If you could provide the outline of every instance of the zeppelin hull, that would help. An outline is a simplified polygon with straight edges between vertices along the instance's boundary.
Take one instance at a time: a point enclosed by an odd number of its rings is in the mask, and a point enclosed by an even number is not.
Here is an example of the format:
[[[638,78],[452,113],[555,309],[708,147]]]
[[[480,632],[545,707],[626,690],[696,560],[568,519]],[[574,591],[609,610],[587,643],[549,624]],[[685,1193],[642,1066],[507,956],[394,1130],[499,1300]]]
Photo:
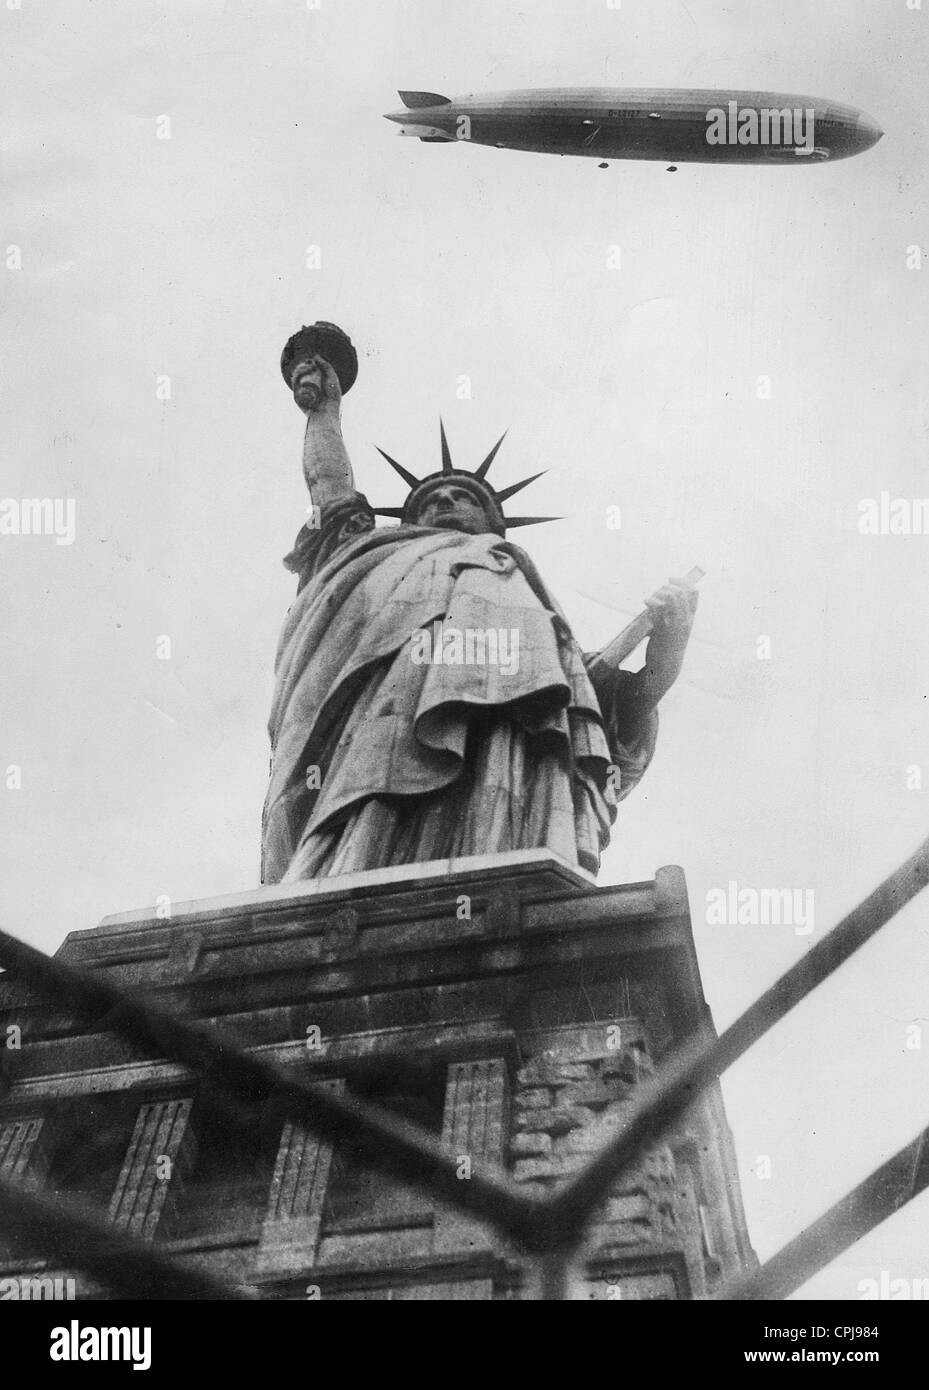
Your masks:
[[[401,126],[401,132],[438,142],[466,141],[496,148],[608,160],[619,159],[654,160],[669,163],[766,163],[793,164],[845,158],[871,147],[883,133],[873,120],[852,106],[801,95],[748,90],[609,89],[605,88],[528,90],[448,99],[433,93],[401,93],[408,109],[387,115]]]

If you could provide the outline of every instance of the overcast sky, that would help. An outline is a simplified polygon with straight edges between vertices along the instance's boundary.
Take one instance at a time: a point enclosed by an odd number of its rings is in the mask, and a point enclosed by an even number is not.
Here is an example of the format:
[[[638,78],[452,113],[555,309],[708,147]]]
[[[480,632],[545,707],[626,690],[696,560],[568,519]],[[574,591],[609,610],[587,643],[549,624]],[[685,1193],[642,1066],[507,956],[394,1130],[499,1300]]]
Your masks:
[[[916,846],[927,827],[927,536],[859,534],[862,498],[928,496],[927,269],[907,269],[907,247],[929,244],[929,165],[925,113],[929,13],[897,0],[689,0],[525,0],[355,0],[149,3],[25,0],[1,11],[2,248],[20,246],[22,269],[0,270],[6,308],[1,390],[6,428],[0,496],[75,499],[76,538],[2,537],[1,911],[4,925],[48,950],[110,912],[246,889],[257,883],[274,647],[295,583],[280,564],[305,516],[300,417],[278,374],[281,344],[300,323],[333,318],[353,335],[362,365],[343,422],[359,485],[375,504],[399,504],[404,490],[373,449],[376,442],[414,471],[436,469],[441,411],[456,462],[472,468],[509,426],[493,475],[499,486],[546,467],[520,507],[566,519],[515,537],[531,552],[588,651],[613,636],[661,581],[698,563],[708,572],[685,674],[664,704],[659,752],[644,784],[624,806],[600,882],[648,879],[665,862],[685,867],[705,990],[722,1028]],[[929,925],[923,897],[746,1057],[724,1080],[753,1243],[764,1259],[929,1121]],[[864,108],[887,132],[874,150],[831,166],[757,168],[612,164],[403,140],[383,118],[401,86],[447,92],[569,85],[757,87],[831,98]],[[924,1198],[855,1247],[807,1287],[806,1297],[855,1299],[861,1278],[929,1276],[929,1204]],[[706,924],[706,892],[729,883],[814,890],[816,931]],[[907,1026],[923,1020],[923,1048],[907,1048]],[[22,767],[22,789],[3,786],[10,765]]]

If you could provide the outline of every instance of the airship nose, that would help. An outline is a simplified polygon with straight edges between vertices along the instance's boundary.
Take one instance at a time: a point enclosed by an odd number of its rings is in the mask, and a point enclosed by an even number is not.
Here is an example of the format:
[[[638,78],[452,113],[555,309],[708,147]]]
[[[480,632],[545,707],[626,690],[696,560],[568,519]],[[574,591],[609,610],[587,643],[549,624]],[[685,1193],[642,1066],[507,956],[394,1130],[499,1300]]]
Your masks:
[[[882,138],[884,132],[877,122],[863,111],[858,117],[856,129],[856,134],[858,147],[863,150],[872,147]]]

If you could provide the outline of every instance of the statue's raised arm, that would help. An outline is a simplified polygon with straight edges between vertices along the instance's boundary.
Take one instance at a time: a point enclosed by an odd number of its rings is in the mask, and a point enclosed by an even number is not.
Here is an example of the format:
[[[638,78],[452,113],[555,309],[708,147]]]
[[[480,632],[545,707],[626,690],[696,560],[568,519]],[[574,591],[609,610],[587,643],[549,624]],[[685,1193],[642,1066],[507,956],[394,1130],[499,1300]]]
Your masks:
[[[319,509],[351,497],[354,491],[353,473],[341,431],[341,398],[354,382],[357,372],[357,357],[348,337],[333,324],[318,323],[302,329],[289,340],[282,355],[281,370],[298,406],[307,418],[303,452],[303,472],[314,506]]]

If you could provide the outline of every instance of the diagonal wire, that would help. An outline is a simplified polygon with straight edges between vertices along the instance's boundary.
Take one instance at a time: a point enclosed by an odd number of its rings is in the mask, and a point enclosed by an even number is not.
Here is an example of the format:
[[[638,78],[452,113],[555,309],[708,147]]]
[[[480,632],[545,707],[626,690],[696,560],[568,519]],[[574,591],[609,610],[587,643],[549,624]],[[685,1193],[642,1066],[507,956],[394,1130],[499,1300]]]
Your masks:
[[[929,883],[929,840],[925,841],[914,853],[753,1004],[716,1040],[697,1034],[664,1064],[655,1076],[641,1084],[627,1123],[551,1201],[547,1215],[551,1242],[574,1245],[588,1220],[615,1180],[630,1167],[644,1146],[657,1139],[685,1112],[703,1090],[885,925],[888,920]]]
[[[430,1133],[374,1105],[327,1091],[246,1052],[239,1040],[233,1040],[186,1021],[87,972],[62,964],[6,933],[0,931],[0,963],[55,1000],[95,1019],[98,1025],[157,1049],[160,1054],[178,1059],[199,1072],[213,1102],[240,1125],[245,1114],[256,1120],[269,1097],[288,1115],[332,1142],[350,1139],[359,1159],[369,1166],[417,1185],[532,1247],[539,1239],[537,1214],[541,1204],[508,1181],[475,1171],[466,1181],[459,1177],[457,1162]]]
[[[24,976],[44,992],[86,1014],[106,1016],[101,1025],[148,1044],[198,1070],[218,1101],[240,1118],[242,1104],[256,1108],[272,1093],[286,1113],[335,1143],[349,1136],[365,1163],[427,1189],[458,1208],[483,1219],[533,1253],[576,1248],[595,1209],[645,1145],[656,1140],[685,1112],[703,1089],[845,961],[929,882],[929,845],[927,841],[715,1041],[698,1034],[667,1062],[652,1080],[641,1083],[633,1114],[623,1130],[604,1146],[575,1177],[547,1199],[529,1198],[510,1182],[475,1173],[466,1184],[458,1180],[456,1163],[430,1134],[372,1105],[330,1093],[286,1074],[205,1030],[123,992],[94,976],[63,965],[0,931],[0,963]]]
[[[743,1279],[737,1279],[713,1296],[719,1300],[737,1300],[784,1299],[854,1243],[929,1187],[929,1166],[924,1158],[928,1130],[924,1132],[873,1172],[850,1192],[758,1269]]]
[[[25,1231],[34,1238],[38,1231],[43,1248],[59,1259],[65,1267],[83,1268],[120,1296],[150,1300],[167,1299],[253,1300],[258,1296],[253,1292],[222,1283],[201,1270],[185,1268],[174,1259],[153,1249],[149,1244],[105,1226],[90,1208],[71,1201],[55,1200],[0,1179],[0,1216],[9,1232]]]

